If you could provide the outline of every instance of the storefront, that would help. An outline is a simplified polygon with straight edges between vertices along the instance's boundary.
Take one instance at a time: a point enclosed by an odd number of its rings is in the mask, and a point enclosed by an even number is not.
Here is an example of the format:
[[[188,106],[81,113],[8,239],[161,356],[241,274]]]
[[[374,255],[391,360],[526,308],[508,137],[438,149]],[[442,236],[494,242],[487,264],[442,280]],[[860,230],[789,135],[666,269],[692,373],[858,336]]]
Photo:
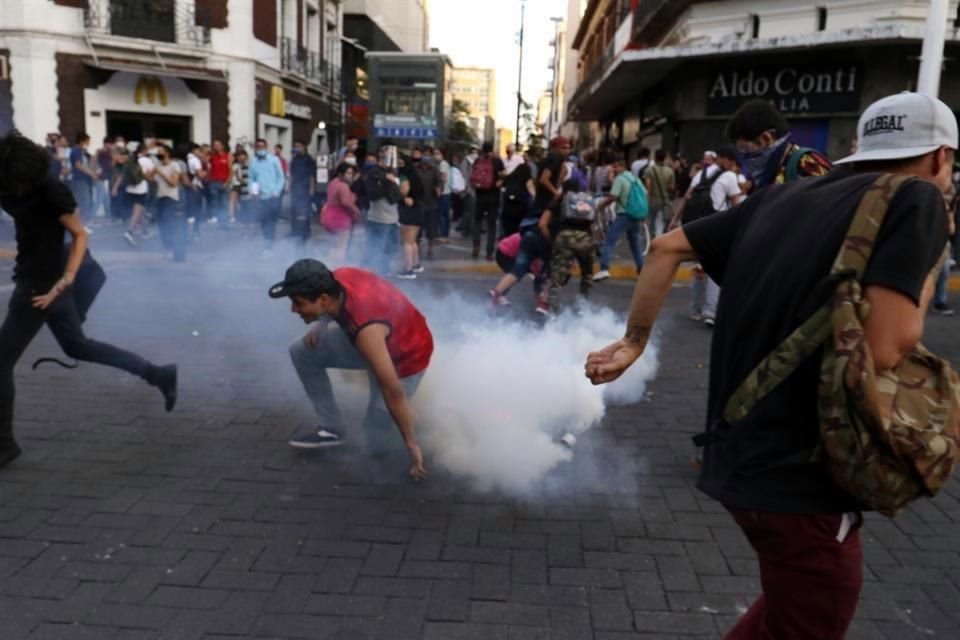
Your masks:
[[[846,154],[855,138],[858,116],[866,106],[882,96],[915,88],[918,44],[882,43],[807,48],[800,51],[772,50],[732,55],[695,56],[629,61],[609,75],[607,82],[580,104],[596,113],[598,139],[583,142],[595,146],[608,145],[633,157],[641,146],[665,149],[694,157],[724,141],[725,122],[746,101],[759,98],[769,101],[789,119],[794,139],[800,144],[816,148],[835,158]],[[953,107],[960,105],[960,76],[944,72],[940,97]],[[954,59],[960,49],[948,44],[945,59]],[[619,83],[629,77],[634,81],[632,85]]]
[[[340,116],[338,107],[331,104],[320,95],[279,85],[265,80],[257,80],[255,112],[257,113],[257,137],[265,139],[271,148],[280,143],[288,153],[294,141],[303,141],[311,153],[327,153],[339,143],[339,128]]]

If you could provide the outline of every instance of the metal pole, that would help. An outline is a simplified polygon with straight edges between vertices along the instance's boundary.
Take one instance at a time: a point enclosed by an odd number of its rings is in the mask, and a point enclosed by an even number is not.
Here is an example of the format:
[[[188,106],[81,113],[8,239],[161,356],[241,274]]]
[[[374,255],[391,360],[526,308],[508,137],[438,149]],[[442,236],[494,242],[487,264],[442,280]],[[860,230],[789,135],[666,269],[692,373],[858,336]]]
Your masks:
[[[926,23],[926,29],[922,49],[920,66],[918,76],[917,91],[938,97],[943,61],[943,55],[948,7],[948,0],[931,0]]]
[[[516,138],[515,142],[522,150],[522,143],[520,139],[520,123],[521,111],[523,102],[522,97],[522,76],[523,54],[524,25],[525,11],[525,0],[521,0],[521,20],[519,36],[519,46],[520,48],[519,57],[517,95],[517,103],[516,126],[515,130],[516,134]]]

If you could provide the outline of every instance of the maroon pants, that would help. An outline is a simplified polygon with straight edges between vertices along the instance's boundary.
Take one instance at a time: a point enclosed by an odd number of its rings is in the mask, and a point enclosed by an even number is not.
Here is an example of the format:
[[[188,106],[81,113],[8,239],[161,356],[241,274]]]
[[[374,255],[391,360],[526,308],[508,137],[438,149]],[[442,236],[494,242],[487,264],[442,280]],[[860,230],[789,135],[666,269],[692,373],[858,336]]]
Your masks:
[[[841,528],[842,514],[799,515],[745,510],[727,507],[758,554],[763,593],[726,636],[724,640],[843,640],[855,612],[862,583],[862,552],[859,535],[862,519],[858,516],[853,518],[852,527],[843,542],[836,541]]]

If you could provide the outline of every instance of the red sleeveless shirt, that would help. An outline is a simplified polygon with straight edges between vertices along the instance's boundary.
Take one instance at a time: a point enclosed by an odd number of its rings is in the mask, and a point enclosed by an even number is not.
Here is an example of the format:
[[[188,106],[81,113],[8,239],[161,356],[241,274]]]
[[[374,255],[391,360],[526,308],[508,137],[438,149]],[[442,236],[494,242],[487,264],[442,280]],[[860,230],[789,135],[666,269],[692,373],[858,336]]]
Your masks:
[[[338,323],[353,343],[359,331],[370,324],[381,323],[388,326],[389,332],[386,343],[399,377],[403,378],[423,372],[427,367],[433,352],[433,339],[425,319],[404,293],[376,274],[361,269],[346,267],[334,270],[333,274],[344,290],[344,298]]]

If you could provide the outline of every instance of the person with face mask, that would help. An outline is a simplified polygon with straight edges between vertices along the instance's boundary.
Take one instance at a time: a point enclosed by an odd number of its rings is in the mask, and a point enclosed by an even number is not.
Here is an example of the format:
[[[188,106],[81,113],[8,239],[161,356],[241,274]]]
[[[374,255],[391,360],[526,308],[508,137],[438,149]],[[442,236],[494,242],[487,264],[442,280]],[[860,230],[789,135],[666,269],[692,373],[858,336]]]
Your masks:
[[[315,449],[342,446],[344,421],[335,401],[328,373],[329,369],[366,370],[369,376],[370,398],[364,424],[368,432],[367,442],[380,449],[391,421],[397,427],[411,458],[410,476],[415,480],[426,478],[423,456],[415,434],[415,421],[410,402],[428,368],[433,352],[433,337],[424,317],[403,292],[378,275],[361,269],[345,267],[331,271],[320,261],[306,259],[295,262],[286,272],[284,280],[270,288],[269,295],[273,298],[290,297],[291,311],[312,327],[304,337],[296,339],[290,347],[290,357],[321,424],[310,432],[292,437],[289,443],[294,448]]]
[[[725,136],[736,146],[738,153],[737,161],[747,181],[746,192],[751,193],[770,184],[781,184],[802,177],[826,175],[833,166],[824,155],[813,149],[801,147],[792,140],[788,122],[767,100],[758,99],[745,102],[726,124]]]
[[[349,137],[346,141],[344,146],[339,151],[337,155],[338,164],[344,162],[348,153],[350,153],[356,160],[356,155],[359,148],[359,140],[355,137]]]
[[[295,141],[289,168],[290,176],[291,234],[295,241],[299,255],[304,255],[306,248],[306,243],[311,234],[310,221],[313,213],[312,202],[316,187],[316,163],[313,157],[307,153],[306,146],[303,141]]]
[[[262,258],[272,258],[272,250],[281,209],[282,197],[285,187],[285,176],[280,162],[276,155],[268,153],[267,140],[260,138],[255,142],[255,156],[250,163],[248,174],[250,196],[256,201],[263,242]]]
[[[353,225],[361,221],[361,213],[356,204],[356,197],[351,188],[356,178],[356,170],[346,163],[342,163],[336,168],[335,176],[327,186],[327,200],[321,213],[321,225],[334,237],[333,246],[329,254],[329,261],[335,264],[341,264],[345,262],[350,238]]]

